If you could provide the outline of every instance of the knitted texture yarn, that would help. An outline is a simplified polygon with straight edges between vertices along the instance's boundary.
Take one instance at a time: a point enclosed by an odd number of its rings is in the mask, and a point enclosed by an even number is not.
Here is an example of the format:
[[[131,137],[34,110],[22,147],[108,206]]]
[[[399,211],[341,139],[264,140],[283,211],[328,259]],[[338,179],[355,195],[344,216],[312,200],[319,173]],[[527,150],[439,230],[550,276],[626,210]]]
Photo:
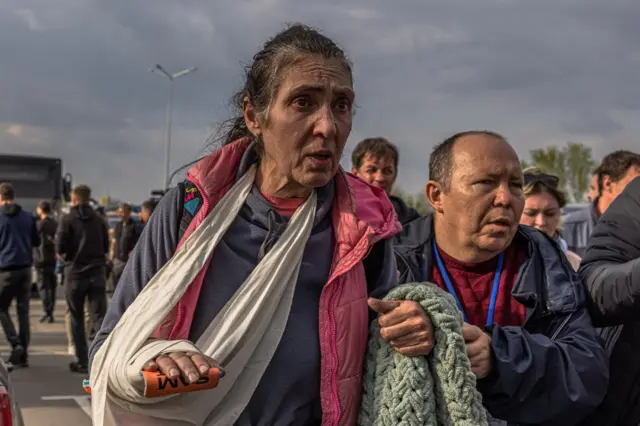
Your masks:
[[[388,294],[385,300],[410,300],[418,302],[430,316],[435,332],[435,343],[432,353],[425,357],[408,357],[397,353],[393,347],[380,337],[380,327],[377,320],[372,322],[364,369],[362,401],[358,425],[363,426],[484,426],[488,424],[485,410],[482,404],[482,397],[476,388],[476,380],[467,357],[461,330],[463,320],[453,298],[435,285],[430,283],[412,283],[397,287]]]

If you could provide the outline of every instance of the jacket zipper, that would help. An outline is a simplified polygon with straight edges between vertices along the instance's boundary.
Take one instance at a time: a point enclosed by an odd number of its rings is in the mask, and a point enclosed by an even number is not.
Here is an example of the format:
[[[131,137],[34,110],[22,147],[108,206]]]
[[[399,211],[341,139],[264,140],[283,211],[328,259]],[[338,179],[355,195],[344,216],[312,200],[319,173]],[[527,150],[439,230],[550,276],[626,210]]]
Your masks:
[[[573,315],[573,313],[571,313],[564,319],[558,328],[554,333],[551,338],[552,341],[556,341],[555,340],[559,334],[566,326]]]
[[[332,358],[331,375],[331,384],[332,402],[335,408],[335,413],[333,425],[338,426],[341,416],[341,410],[337,385],[338,352],[337,350],[336,339],[337,335],[336,330],[337,326],[335,316],[334,308],[335,297],[337,296],[338,290],[337,286],[333,286],[336,287],[332,291],[329,302],[329,316],[331,332],[331,343],[330,341]],[[364,255],[360,257],[354,262],[353,262],[347,267],[342,268],[342,272],[331,278],[331,285],[339,277],[363,260],[373,247],[369,244],[368,248]],[[361,238],[366,238],[367,234]]]
[[[337,386],[338,353],[337,348],[336,339],[337,335],[336,330],[337,324],[336,324],[334,308],[335,297],[337,296],[338,290],[337,286],[334,284],[334,288],[329,301],[329,313],[331,332],[331,348],[332,358],[331,381],[331,389],[333,400],[332,402],[335,408],[334,425],[338,426],[341,415],[341,410]]]

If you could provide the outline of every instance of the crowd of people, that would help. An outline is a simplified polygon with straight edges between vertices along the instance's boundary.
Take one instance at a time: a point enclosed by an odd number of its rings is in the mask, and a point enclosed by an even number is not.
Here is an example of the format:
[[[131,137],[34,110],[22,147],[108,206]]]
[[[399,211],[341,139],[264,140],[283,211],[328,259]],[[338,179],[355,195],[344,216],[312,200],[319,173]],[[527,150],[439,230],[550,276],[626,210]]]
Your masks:
[[[153,199],[142,202],[139,222],[134,222],[131,216],[132,208],[127,202],[120,205],[118,211],[120,219],[112,233],[104,213],[91,205],[91,189],[85,185],[76,186],[71,195],[71,206],[68,213],[55,215],[51,202],[45,200],[39,201],[35,214],[25,211],[15,202],[16,196],[13,186],[3,182],[0,186],[0,240],[2,247],[0,255],[0,317],[5,334],[13,350],[6,361],[16,367],[29,367],[28,352],[30,340],[29,310],[32,282],[32,270],[35,269],[38,288],[44,314],[39,322],[53,323],[58,287],[63,284],[66,301],[65,323],[70,355],[77,357],[69,366],[72,372],[88,373],[88,344],[99,329],[107,309],[107,295],[112,293],[128,255],[135,245],[155,206]],[[15,300],[19,329],[17,333],[9,314],[9,307]]]
[[[149,417],[161,424],[179,424],[178,412],[191,425],[357,425],[369,322],[379,321],[381,338],[406,357],[429,357],[438,335],[425,309],[414,301],[382,300],[397,285],[430,282],[450,294],[463,316],[462,333],[470,366],[492,425],[637,426],[640,422],[640,271],[640,154],[620,150],[607,155],[593,174],[587,208],[562,217],[567,198],[558,178],[537,168],[522,170],[518,155],[503,135],[486,130],[460,132],[439,143],[430,154],[425,193],[433,212],[424,217],[391,194],[398,173],[399,147],[382,137],[364,139],[353,151],[351,174],[338,165],[351,130],[355,97],[350,61],[333,41],[307,26],[294,25],[268,41],[246,69],[246,83],[234,97],[237,115],[226,123],[222,146],[190,168],[186,181],[166,193],[139,233],[125,205],[116,231],[111,270],[117,286],[107,309],[104,273],[109,246],[104,222],[87,204],[90,193],[84,185],[73,190],[72,211],[53,224],[45,203],[40,204],[38,225],[14,203],[10,185],[0,186],[0,319],[13,349],[11,362],[26,362],[28,342],[28,297],[22,288],[32,261],[30,247],[40,248],[36,263],[42,283],[51,283],[51,268],[59,257],[65,262],[65,288],[77,360],[70,369],[91,375],[93,422],[97,425],[133,424]],[[147,402],[127,384],[118,365],[161,373],[193,383],[215,366],[225,371],[219,387],[188,399]],[[89,351],[83,323],[85,299],[89,301],[93,334]],[[13,298],[17,299],[21,334],[17,335],[6,310]],[[51,292],[43,292],[46,320],[52,318]]]

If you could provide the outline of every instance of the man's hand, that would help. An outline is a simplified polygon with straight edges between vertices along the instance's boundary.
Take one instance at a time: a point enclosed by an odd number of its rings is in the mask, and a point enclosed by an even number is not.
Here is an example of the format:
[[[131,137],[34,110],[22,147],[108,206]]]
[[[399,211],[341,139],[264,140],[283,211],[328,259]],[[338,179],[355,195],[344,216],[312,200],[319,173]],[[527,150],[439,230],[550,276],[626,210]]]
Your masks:
[[[492,362],[492,357],[491,340],[490,336],[481,329],[465,322],[463,325],[462,332],[466,347],[466,352],[471,364],[472,372],[480,379],[489,375],[493,367]]]
[[[434,330],[430,319],[424,310],[416,301],[385,301],[369,297],[368,304],[372,310],[382,315],[379,319],[381,337],[390,343],[398,353],[408,356],[424,356],[430,353],[434,344]]]
[[[143,371],[148,371],[152,372],[159,371],[170,378],[174,379],[181,376],[190,383],[195,383],[201,377],[206,376],[211,368],[220,368],[221,372],[223,371],[214,360],[200,353],[194,352],[175,352],[158,356],[155,360],[150,361],[143,367]]]

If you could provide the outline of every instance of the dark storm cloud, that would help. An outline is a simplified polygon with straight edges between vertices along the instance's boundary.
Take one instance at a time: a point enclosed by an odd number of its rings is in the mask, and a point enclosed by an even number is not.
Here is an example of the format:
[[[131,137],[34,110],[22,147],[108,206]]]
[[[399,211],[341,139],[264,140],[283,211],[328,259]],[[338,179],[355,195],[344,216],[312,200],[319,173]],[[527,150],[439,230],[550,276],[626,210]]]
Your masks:
[[[77,178],[91,183],[100,194],[108,192],[134,200],[142,197],[161,180],[167,88],[166,80],[147,71],[158,62],[171,71],[197,65],[199,71],[175,82],[173,167],[178,167],[201,153],[211,125],[227,116],[226,100],[242,84],[242,62],[248,62],[266,38],[275,34],[288,21],[300,21],[320,27],[347,49],[353,60],[359,109],[346,155],[358,138],[377,134],[389,136],[400,145],[403,186],[415,190],[423,184],[426,160],[433,145],[452,132],[476,127],[493,128],[512,136],[513,145],[523,154],[533,146],[576,136],[602,154],[605,139],[625,142],[633,134],[628,112],[640,109],[640,85],[636,84],[640,63],[639,37],[640,3],[605,1],[408,1],[396,4],[384,1],[322,2],[282,0],[255,0],[210,2],[159,0],[151,2],[71,0],[0,0],[0,148],[4,151],[59,155]]]

